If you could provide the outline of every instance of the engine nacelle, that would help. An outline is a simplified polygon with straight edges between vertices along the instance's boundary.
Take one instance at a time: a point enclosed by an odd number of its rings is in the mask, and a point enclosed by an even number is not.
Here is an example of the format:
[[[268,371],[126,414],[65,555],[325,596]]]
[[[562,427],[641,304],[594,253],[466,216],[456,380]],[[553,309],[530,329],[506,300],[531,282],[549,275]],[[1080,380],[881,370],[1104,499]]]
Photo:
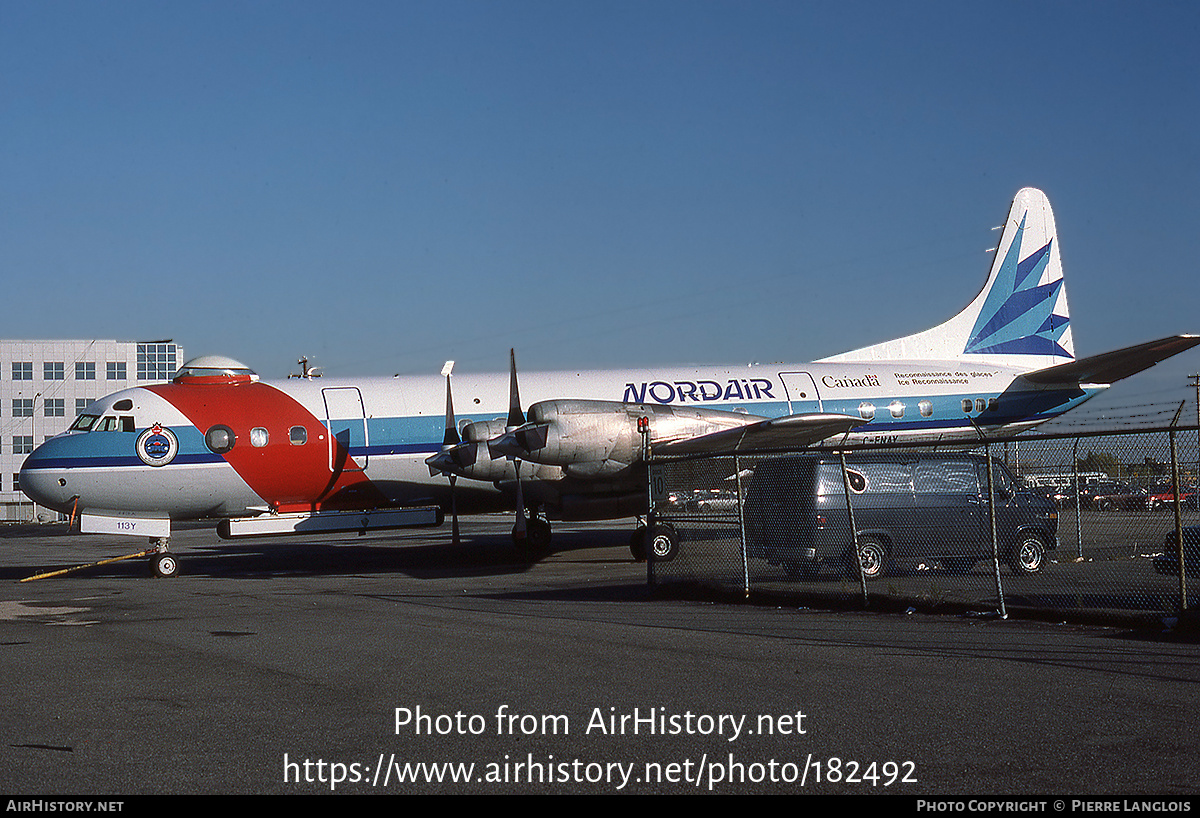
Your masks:
[[[642,437],[638,430],[638,419],[648,418],[651,444],[699,436],[760,421],[760,417],[739,413],[689,407],[631,404],[607,401],[575,400],[550,400],[530,406],[527,423],[490,441],[489,448],[492,457],[510,456],[547,465],[559,466],[570,476],[582,479],[594,479],[619,473],[641,459]]]
[[[431,474],[442,473],[496,484],[513,482],[517,479],[516,463],[507,459],[491,459],[486,452],[486,443],[463,443],[427,458]],[[556,466],[530,462],[521,465],[521,479],[556,481],[563,477],[563,470]]]
[[[487,482],[515,481],[516,473],[513,463],[502,460],[493,460],[487,453],[487,441],[505,432],[506,427],[503,419],[465,423],[462,432],[463,441],[426,459],[432,473],[439,472]]]
[[[491,420],[477,421],[465,424],[462,429],[463,442],[484,443],[503,434],[506,430],[506,420],[501,418]]]

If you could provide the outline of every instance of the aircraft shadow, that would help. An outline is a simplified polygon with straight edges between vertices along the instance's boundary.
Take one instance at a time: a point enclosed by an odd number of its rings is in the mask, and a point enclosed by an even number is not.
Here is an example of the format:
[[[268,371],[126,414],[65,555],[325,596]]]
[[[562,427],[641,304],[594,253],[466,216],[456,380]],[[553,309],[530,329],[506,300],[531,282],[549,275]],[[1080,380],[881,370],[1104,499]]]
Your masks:
[[[328,536],[316,541],[293,538],[262,538],[253,540],[187,545],[172,549],[180,561],[180,577],[263,579],[287,576],[334,576],[398,574],[420,579],[514,575],[526,573],[544,559],[573,561],[576,556],[587,562],[632,562],[628,547],[628,532],[595,530],[556,532],[550,553],[532,562],[519,553],[507,533],[463,532],[458,545],[451,543],[448,529],[444,531],[446,542],[407,543],[403,538],[360,538],[353,534]],[[29,553],[0,568],[0,579],[19,580],[38,574],[96,562],[122,554],[121,547],[90,550],[74,562],[60,554],[30,559]],[[75,577],[148,578],[151,572],[146,558],[134,558],[102,565],[91,565],[61,576],[38,581],[68,580]],[[125,554],[140,549],[142,545],[130,543]],[[77,549],[71,556],[85,553]]]

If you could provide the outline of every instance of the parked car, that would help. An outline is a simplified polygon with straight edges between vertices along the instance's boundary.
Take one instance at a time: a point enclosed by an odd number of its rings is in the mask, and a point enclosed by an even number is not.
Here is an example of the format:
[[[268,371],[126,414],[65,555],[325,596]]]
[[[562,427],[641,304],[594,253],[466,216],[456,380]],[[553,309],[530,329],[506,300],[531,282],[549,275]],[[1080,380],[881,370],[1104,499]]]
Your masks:
[[[1184,565],[1188,574],[1200,573],[1200,526],[1192,526],[1183,528],[1183,547]],[[1178,547],[1175,530],[1170,530],[1164,538],[1164,553],[1155,557],[1153,563],[1155,570],[1162,574],[1175,575],[1179,574]]]
[[[1074,483],[1063,486],[1053,487],[1049,497],[1056,507],[1062,509],[1066,508],[1075,509],[1078,502],[1082,506],[1086,501],[1080,502],[1083,495]]]
[[[1151,510],[1160,510],[1172,508],[1175,502],[1175,490],[1173,485],[1167,484],[1150,489],[1147,499],[1147,508]],[[1180,495],[1180,505],[1185,508],[1196,509],[1199,495],[1195,487],[1185,487]]]
[[[783,567],[792,576],[813,576],[822,565],[833,565],[854,578],[861,572],[868,580],[884,575],[892,564],[909,561],[938,561],[947,572],[966,573],[979,561],[993,557],[990,516],[986,457],[967,453],[860,453],[848,455],[845,479],[837,456],[810,453],[764,460],[755,469],[747,489],[744,511],[749,555]],[[993,459],[996,519],[1001,559],[1022,575],[1041,570],[1048,550],[1057,547],[1057,511],[1048,499],[1019,487],[1002,463]],[[854,554],[846,489],[848,482],[859,551]]]
[[[1100,511],[1111,511],[1124,510],[1128,511],[1143,510],[1147,509],[1147,494],[1145,490],[1132,487],[1122,483],[1114,482],[1097,482],[1089,485],[1084,489],[1082,507],[1094,509]]]

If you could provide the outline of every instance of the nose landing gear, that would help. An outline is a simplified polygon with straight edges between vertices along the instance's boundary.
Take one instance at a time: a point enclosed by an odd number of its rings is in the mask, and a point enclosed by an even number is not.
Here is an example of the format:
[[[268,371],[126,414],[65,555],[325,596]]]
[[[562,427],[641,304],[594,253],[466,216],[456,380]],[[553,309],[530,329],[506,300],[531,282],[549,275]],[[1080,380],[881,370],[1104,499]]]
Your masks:
[[[152,547],[151,552],[151,564],[153,573],[156,577],[169,578],[177,576],[179,571],[179,563],[175,556],[168,551],[169,543],[169,538],[154,538],[150,540]]]

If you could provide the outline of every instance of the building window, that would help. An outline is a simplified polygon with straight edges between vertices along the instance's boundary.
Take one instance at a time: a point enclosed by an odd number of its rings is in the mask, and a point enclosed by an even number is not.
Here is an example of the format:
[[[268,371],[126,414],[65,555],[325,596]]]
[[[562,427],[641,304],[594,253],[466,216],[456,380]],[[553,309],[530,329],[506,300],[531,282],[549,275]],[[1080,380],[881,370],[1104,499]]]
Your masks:
[[[59,398],[53,398],[44,400],[44,417],[65,417],[65,399]]]
[[[44,380],[65,380],[65,368],[63,362],[52,362],[48,361],[43,364]]]
[[[126,380],[126,362],[113,362],[111,361],[106,363],[106,376],[107,380]]]
[[[75,362],[75,380],[96,380],[96,364],[93,362]]]
[[[30,454],[33,450],[33,436],[14,435],[12,438],[13,454]]]
[[[76,398],[75,403],[75,414],[78,415],[82,413],[90,403],[94,402],[94,399],[86,398]]]
[[[33,399],[12,399],[12,417],[33,417]]]
[[[175,344],[159,343],[137,344],[137,379],[143,381],[162,381],[169,380],[178,368],[177,361],[177,348]]]
[[[21,490],[19,480],[19,473],[12,473],[12,492],[18,492]]]
[[[12,378],[14,381],[21,380],[33,380],[33,362],[12,362]]]

